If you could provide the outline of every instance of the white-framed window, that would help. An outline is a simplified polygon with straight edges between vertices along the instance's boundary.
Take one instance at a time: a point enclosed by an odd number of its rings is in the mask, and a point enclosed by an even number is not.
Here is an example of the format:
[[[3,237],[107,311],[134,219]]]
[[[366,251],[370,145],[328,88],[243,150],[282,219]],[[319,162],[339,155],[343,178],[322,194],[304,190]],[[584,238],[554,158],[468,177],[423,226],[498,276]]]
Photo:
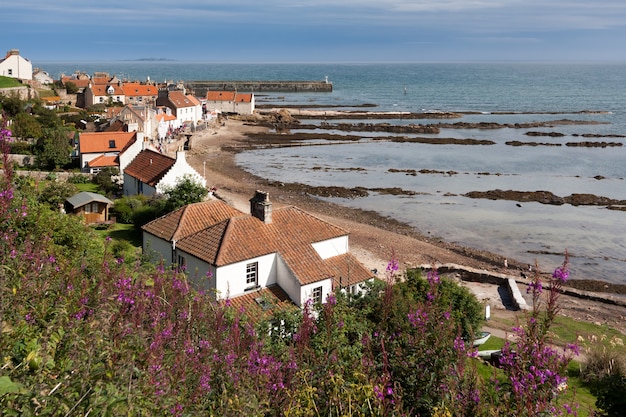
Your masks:
[[[246,288],[250,288],[255,287],[257,286],[258,276],[258,262],[254,262],[246,265]]]
[[[323,287],[321,286],[319,287],[317,287],[313,288],[312,295],[312,299],[314,303],[321,303],[322,301],[323,291]]]

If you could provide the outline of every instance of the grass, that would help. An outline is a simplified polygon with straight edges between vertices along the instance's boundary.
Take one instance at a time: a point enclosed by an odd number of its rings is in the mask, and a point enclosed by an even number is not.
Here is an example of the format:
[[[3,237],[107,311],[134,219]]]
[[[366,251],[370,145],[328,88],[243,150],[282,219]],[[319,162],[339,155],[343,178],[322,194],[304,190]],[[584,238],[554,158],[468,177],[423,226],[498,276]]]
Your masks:
[[[78,183],[80,184],[75,184],[75,185],[79,191],[80,192],[95,192],[95,193],[99,192],[99,187],[97,184],[93,183]]]
[[[110,228],[96,231],[105,239],[108,235],[112,239],[118,241],[123,241],[127,242],[134,247],[138,248],[142,246],[142,240],[141,233],[135,229],[133,224],[114,223]]]
[[[1,76],[0,77],[0,88],[5,88],[20,87],[25,86],[16,79],[11,77]]]

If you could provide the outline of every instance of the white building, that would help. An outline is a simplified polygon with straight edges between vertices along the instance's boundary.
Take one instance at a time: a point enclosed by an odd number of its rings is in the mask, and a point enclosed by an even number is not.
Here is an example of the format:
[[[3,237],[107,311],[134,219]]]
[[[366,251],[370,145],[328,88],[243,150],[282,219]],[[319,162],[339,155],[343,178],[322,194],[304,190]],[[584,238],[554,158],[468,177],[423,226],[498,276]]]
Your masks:
[[[0,60],[0,75],[23,80],[32,80],[33,70],[32,63],[28,60],[19,55],[19,50],[13,49],[8,52],[4,59]]]
[[[187,162],[184,151],[177,151],[175,159],[151,149],[144,149],[125,167],[123,191],[125,196],[138,195],[142,195],[151,196],[157,194],[162,194],[166,188],[170,188],[176,186],[183,177],[189,177],[192,181],[206,187],[206,180]]]
[[[245,214],[218,200],[188,205],[142,226],[144,252],[155,251],[166,264],[175,264],[185,269],[196,286],[204,290],[214,291],[218,299],[236,298],[250,295],[268,288],[281,289],[295,305],[302,307],[306,301],[324,302],[329,294],[336,290],[341,290],[356,293],[362,291],[362,284],[372,278],[372,274],[348,250],[348,232],[292,206],[284,207],[273,210],[267,194],[258,191],[250,201],[251,214]]]

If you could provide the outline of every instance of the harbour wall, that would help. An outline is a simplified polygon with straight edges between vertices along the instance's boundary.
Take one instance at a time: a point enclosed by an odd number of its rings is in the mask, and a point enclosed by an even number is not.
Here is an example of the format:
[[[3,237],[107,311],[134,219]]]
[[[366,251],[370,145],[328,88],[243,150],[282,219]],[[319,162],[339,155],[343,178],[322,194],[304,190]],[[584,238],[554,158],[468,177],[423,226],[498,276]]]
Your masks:
[[[250,80],[246,81],[189,81],[185,83],[186,88],[192,90],[195,95],[201,97],[206,95],[207,91],[237,91],[243,93],[287,92],[314,92],[327,93],[332,92],[333,87],[332,83],[324,80],[320,81],[255,81]]]

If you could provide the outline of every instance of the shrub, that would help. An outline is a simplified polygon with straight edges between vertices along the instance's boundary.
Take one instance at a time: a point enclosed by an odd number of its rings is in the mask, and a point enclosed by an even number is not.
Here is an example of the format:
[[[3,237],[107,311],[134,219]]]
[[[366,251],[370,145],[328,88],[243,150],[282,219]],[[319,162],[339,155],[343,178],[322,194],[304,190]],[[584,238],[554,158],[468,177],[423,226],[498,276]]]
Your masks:
[[[87,184],[91,182],[91,179],[89,175],[74,173],[76,174],[72,174],[68,177],[67,182],[73,184]]]

